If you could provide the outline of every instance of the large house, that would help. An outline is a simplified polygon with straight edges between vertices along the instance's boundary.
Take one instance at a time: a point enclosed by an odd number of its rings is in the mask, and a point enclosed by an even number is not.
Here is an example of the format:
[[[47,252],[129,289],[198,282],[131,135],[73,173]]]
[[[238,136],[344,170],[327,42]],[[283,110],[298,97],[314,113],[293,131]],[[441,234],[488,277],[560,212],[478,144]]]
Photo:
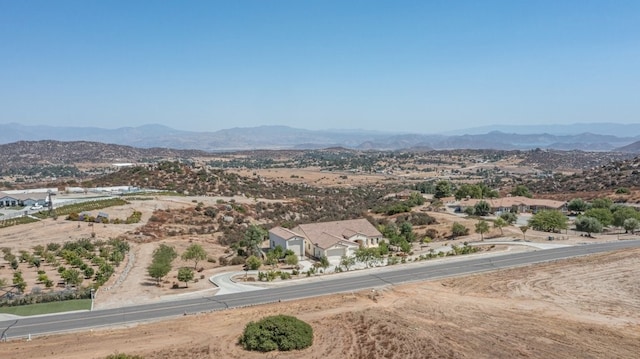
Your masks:
[[[377,247],[380,242],[385,240],[381,233],[366,219],[349,220],[317,223],[303,224],[291,229],[276,227],[269,231],[270,248],[274,248],[279,245],[286,250],[290,249],[301,258],[305,256],[320,258],[324,256],[333,261],[338,260],[344,255],[351,256],[360,247]]]
[[[0,207],[9,207],[24,206],[26,207],[36,205],[44,205],[47,201],[48,193],[37,193],[33,192],[31,193],[15,193],[15,191],[10,192],[0,192]]]
[[[489,199],[466,199],[459,202],[458,208],[461,212],[464,208],[475,206],[478,202],[483,201],[487,202],[491,208],[491,212],[497,214],[510,211],[513,209],[520,213],[535,213],[541,210],[558,210],[564,213],[567,212],[567,203],[563,201],[559,201],[546,199],[537,199],[520,196],[508,196],[508,197]]]

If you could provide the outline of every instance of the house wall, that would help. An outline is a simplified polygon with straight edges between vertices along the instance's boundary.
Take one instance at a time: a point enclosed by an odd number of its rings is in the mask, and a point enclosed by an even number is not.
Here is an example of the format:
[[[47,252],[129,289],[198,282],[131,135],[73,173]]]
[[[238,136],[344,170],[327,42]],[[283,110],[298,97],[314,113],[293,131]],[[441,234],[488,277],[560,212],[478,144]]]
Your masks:
[[[288,240],[287,243],[287,247],[284,248],[292,250],[301,260],[305,255],[304,239],[299,237],[295,237],[293,238]]]
[[[7,196],[0,198],[0,206],[5,207],[15,206],[19,205],[19,200],[15,198]]]
[[[317,258],[321,258],[322,256],[326,256],[328,260],[334,262],[339,261],[342,256],[350,256],[354,255],[355,251],[358,248],[354,246],[346,246],[336,245],[326,249],[323,249],[317,246],[313,246],[313,256]]]
[[[347,239],[350,241],[361,245],[366,248],[373,247],[378,247],[380,241],[384,238],[380,237],[368,237],[361,234],[357,234]]]
[[[32,206],[38,203],[37,200],[33,199],[27,199],[23,201],[23,205],[26,206]]]
[[[305,256],[305,248],[304,239],[300,237],[295,237],[287,240],[275,234],[270,232],[269,237],[270,248],[273,249],[277,246],[280,245],[283,249],[287,250],[291,250],[301,259]]]

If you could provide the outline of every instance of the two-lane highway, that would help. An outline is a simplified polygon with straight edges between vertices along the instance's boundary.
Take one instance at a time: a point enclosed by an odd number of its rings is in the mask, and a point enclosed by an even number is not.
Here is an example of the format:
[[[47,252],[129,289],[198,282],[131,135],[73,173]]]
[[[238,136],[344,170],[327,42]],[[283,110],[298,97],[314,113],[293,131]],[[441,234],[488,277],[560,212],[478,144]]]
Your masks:
[[[151,321],[179,316],[189,313],[207,312],[232,308],[332,294],[426,280],[457,276],[574,257],[626,248],[640,247],[640,240],[630,240],[595,244],[583,245],[530,252],[513,253],[493,256],[470,256],[465,260],[448,261],[444,259],[439,263],[432,263],[425,265],[398,266],[382,271],[372,271],[362,270],[357,274],[324,276],[322,280],[249,292],[225,294],[216,296],[209,295],[198,298],[161,302],[103,310],[76,312],[42,316],[27,317],[0,322],[0,334],[4,333],[7,339],[63,332],[85,330],[93,328],[118,326],[126,324]]]

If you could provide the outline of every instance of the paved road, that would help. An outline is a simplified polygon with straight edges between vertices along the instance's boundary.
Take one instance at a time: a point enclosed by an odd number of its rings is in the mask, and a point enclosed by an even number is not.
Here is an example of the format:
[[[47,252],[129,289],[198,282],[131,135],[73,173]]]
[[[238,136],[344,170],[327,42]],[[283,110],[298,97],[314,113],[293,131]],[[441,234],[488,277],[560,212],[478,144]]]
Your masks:
[[[0,335],[5,334],[8,339],[62,332],[85,330],[93,328],[124,325],[128,323],[137,323],[179,316],[189,313],[207,312],[239,307],[318,296],[335,293],[347,292],[390,285],[443,278],[549,261],[625,248],[640,247],[640,240],[633,240],[575,246],[530,252],[523,252],[487,257],[481,256],[453,262],[445,261],[436,265],[403,267],[399,266],[389,271],[370,273],[363,271],[361,275],[351,275],[347,276],[333,275],[322,281],[318,281],[284,287],[273,288],[243,293],[233,293],[217,296],[209,295],[197,298],[110,309],[21,318],[22,319],[0,321]]]

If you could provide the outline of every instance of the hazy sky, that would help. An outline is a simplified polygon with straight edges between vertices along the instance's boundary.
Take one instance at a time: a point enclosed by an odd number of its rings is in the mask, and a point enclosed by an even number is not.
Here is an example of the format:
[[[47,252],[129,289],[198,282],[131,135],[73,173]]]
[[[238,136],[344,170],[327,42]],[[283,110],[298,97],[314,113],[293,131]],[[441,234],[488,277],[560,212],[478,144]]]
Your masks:
[[[284,125],[308,129],[353,128],[431,133],[491,124],[555,124],[585,122],[640,123],[640,0],[435,1],[262,0],[190,1],[68,1],[0,0],[0,123],[43,124],[113,128],[156,123],[179,129],[202,131],[263,125]]]

